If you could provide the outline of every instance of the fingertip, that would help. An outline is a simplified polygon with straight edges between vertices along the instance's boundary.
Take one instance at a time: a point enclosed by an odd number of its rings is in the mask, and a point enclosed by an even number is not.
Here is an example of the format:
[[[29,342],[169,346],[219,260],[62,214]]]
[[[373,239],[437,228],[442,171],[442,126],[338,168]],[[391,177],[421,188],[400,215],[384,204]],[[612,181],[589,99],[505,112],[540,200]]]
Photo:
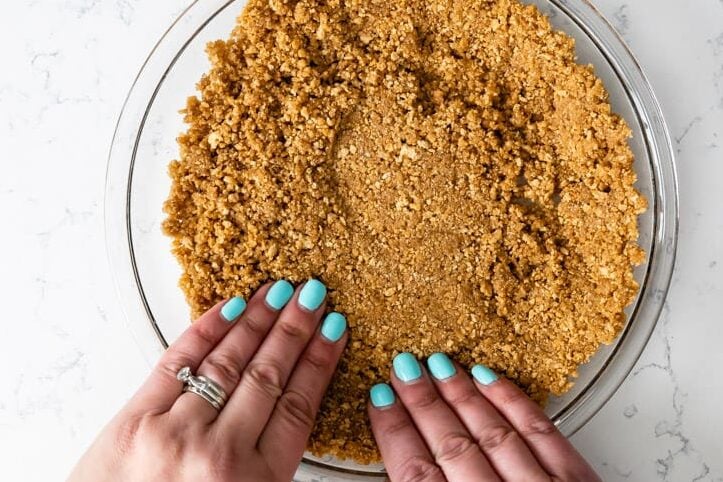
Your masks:
[[[412,353],[408,352],[401,352],[394,357],[392,361],[392,373],[394,378],[400,382],[406,384],[410,384],[422,379],[423,373],[423,367]]]
[[[481,364],[478,364],[473,366],[471,370],[471,374],[474,380],[480,385],[484,387],[491,385],[498,381],[499,377],[493,370],[486,366]]]
[[[393,390],[389,384],[385,383],[378,383],[371,387],[369,394],[369,399],[371,407],[375,409],[383,409],[391,407],[396,402],[396,397]]]
[[[294,288],[291,283],[284,279],[280,279],[272,283],[270,282],[265,285],[269,287],[265,294],[264,301],[269,308],[275,311],[279,311],[285,307],[294,294]]]
[[[445,353],[437,352],[429,356],[427,360],[427,366],[429,371],[436,381],[442,381],[449,380],[457,374],[457,370],[455,365],[449,357]]]
[[[320,331],[323,338],[332,343],[335,343],[341,340],[347,332],[347,328],[348,326],[346,318],[340,313],[336,312],[332,312],[327,314],[322,323]]]
[[[221,317],[226,323],[231,324],[235,322],[241,315],[246,310],[247,304],[243,298],[239,296],[235,296],[226,301],[221,308],[220,313]]]
[[[493,380],[489,378],[489,383],[480,382],[477,378],[473,376],[478,391],[494,406],[501,412],[506,412],[510,410],[521,410],[526,413],[532,413],[546,416],[543,410],[538,403],[531,399],[527,393],[513,382],[492,372],[497,377]],[[484,380],[486,376],[492,376],[488,373],[477,370],[477,375]]]
[[[314,278],[312,278],[303,284],[298,295],[297,302],[300,308],[309,312],[313,312],[320,308],[326,299],[327,289],[324,283]]]

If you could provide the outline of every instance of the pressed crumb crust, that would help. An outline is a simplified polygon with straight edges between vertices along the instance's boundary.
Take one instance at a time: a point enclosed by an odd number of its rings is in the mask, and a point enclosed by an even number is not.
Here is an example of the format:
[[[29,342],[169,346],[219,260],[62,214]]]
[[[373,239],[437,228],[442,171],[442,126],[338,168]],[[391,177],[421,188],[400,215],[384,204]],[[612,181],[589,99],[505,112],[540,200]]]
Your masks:
[[[616,337],[626,321],[623,311],[638,290],[631,269],[645,258],[637,243],[637,215],[646,209],[646,201],[636,190],[628,126],[611,110],[605,89],[590,67],[575,64],[573,39],[553,29],[540,11],[512,0],[383,0],[316,1],[249,0],[229,40],[209,44],[210,70],[198,84],[200,95],[189,99],[184,114],[189,129],[179,139],[181,158],[170,165],[173,187],[165,207],[168,217],[164,225],[184,272],[180,283],[196,316],[224,297],[249,295],[265,281],[283,278],[299,283],[314,275],[329,286],[329,307],[348,316],[351,339],[320,411],[308,449],[366,463],[379,459],[365,412],[368,388],[388,378],[392,357],[407,350],[421,358],[442,350],[465,366],[484,363],[517,383],[538,401],[568,390],[579,366]]]

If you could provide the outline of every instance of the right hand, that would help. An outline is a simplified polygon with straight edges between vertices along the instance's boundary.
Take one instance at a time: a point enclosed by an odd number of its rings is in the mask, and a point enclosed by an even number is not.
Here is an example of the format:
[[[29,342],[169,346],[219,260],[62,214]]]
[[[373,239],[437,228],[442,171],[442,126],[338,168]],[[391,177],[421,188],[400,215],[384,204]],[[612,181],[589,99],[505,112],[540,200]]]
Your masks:
[[[408,352],[395,357],[391,378],[392,389],[386,384],[375,385],[368,409],[373,431],[391,481],[442,482],[495,481],[571,481],[600,482],[599,477],[538,406],[510,381],[499,378],[489,369],[480,365],[473,368],[474,380],[444,354],[434,354],[427,362],[432,375]]]

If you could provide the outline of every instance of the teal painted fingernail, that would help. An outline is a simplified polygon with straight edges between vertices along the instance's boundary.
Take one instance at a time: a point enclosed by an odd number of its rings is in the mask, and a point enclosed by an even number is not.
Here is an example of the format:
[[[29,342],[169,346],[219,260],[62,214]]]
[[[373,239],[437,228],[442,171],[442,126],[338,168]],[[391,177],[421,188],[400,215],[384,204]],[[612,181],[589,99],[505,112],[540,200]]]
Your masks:
[[[291,298],[294,290],[292,285],[287,281],[282,279],[274,283],[268,291],[265,298],[267,304],[276,311],[281,310]]]
[[[442,353],[434,353],[427,359],[427,365],[432,375],[438,380],[443,380],[451,377],[456,374],[456,370],[453,364],[446,354]]]
[[[226,322],[231,323],[235,322],[238,317],[243,313],[246,307],[246,303],[244,299],[238,296],[232,298],[225,303],[221,310],[221,315],[225,320]]]
[[[311,311],[316,310],[322,303],[326,295],[326,286],[321,282],[313,278],[305,283],[299,295],[298,302],[304,308]]]
[[[480,384],[484,385],[488,385],[498,380],[497,374],[486,366],[478,364],[473,367],[471,371],[472,375]]]
[[[370,397],[372,405],[376,408],[381,408],[386,407],[392,405],[395,401],[395,396],[393,391],[390,386],[384,383],[380,383],[373,386],[370,390]]]
[[[420,366],[415,357],[410,353],[405,352],[399,354],[394,358],[393,363],[394,372],[399,379],[404,382],[409,382],[420,378],[422,374]]]
[[[336,342],[342,337],[346,329],[347,325],[345,317],[341,314],[336,312],[332,312],[327,315],[322,323],[321,334],[331,342]]]

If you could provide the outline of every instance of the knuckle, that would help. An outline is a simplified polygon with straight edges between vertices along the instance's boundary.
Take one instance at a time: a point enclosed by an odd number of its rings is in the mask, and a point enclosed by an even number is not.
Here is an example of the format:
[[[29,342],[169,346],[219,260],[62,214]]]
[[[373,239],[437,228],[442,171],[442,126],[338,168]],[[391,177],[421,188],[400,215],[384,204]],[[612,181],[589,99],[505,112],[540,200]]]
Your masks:
[[[307,351],[303,357],[301,362],[309,368],[315,375],[320,376],[328,372],[333,363],[333,359],[328,353],[323,350],[312,350]]]
[[[438,463],[454,462],[464,457],[472,451],[478,450],[478,447],[469,437],[459,433],[452,433],[442,438],[436,451],[435,458]]]
[[[249,382],[253,385],[253,387],[260,390],[271,398],[276,399],[281,396],[283,389],[283,374],[282,370],[276,363],[270,362],[252,362],[248,366],[244,373],[244,377],[248,377]]]
[[[505,394],[501,398],[499,404],[503,406],[510,405],[518,405],[522,402],[529,402],[529,398],[520,390],[515,388],[513,389],[508,389]]]
[[[282,395],[277,404],[278,409],[282,415],[292,426],[305,429],[310,429],[313,425],[315,417],[315,411],[314,406],[309,398],[306,394],[296,391],[287,391]]]
[[[421,411],[432,410],[436,408],[442,401],[434,390],[430,389],[425,389],[421,393],[414,397],[410,400],[409,405],[410,410],[417,410]]]
[[[308,337],[307,331],[304,327],[302,323],[286,320],[288,321],[283,321],[278,324],[278,327],[281,332],[287,339],[301,341],[305,342]]]
[[[434,463],[430,460],[420,456],[407,459],[402,465],[399,470],[399,475],[398,480],[401,482],[438,482],[444,480],[441,469]]]
[[[537,437],[546,437],[557,433],[557,428],[549,419],[541,417],[535,417],[530,420],[521,428],[520,433],[523,437],[528,437],[532,438]]]
[[[164,361],[159,364],[157,369],[160,371],[163,378],[171,379],[177,376],[178,371],[184,366],[183,362],[179,360],[167,360],[169,361]]]
[[[199,372],[203,371],[204,373],[209,368],[216,373],[210,377],[215,380],[217,375],[220,376],[220,379],[225,381],[226,387],[232,387],[236,385],[240,379],[241,375],[241,370],[240,361],[238,360],[232,355],[225,352],[220,351],[216,352],[212,352],[203,363],[208,366],[199,369]]]
[[[404,432],[408,430],[412,425],[410,420],[406,417],[402,417],[385,426],[382,430],[385,437],[392,439],[404,435]]]
[[[243,317],[243,322],[249,333],[258,338],[264,338],[267,332],[267,324],[257,317],[250,314],[246,315],[246,313]]]
[[[145,417],[141,415],[132,415],[123,419],[117,426],[115,434],[115,447],[119,455],[124,456],[132,451],[144,426],[147,422]]]
[[[462,391],[449,398],[449,404],[455,406],[461,406],[473,401],[477,400],[477,397],[481,396],[475,388],[471,387]]]
[[[204,461],[204,472],[202,480],[223,481],[230,481],[238,479],[237,467],[241,458],[237,450],[233,449],[233,444],[224,443],[226,444],[215,444],[210,448],[203,448],[200,452]]]
[[[173,423],[168,412],[156,419],[156,423],[144,430],[143,439],[143,450],[149,453],[163,455],[164,460],[168,462],[176,462],[180,463],[189,451],[191,446],[188,442],[194,439],[189,437],[187,427],[177,423]]]
[[[519,437],[519,434],[509,426],[502,424],[498,424],[485,429],[479,438],[478,444],[484,453],[491,453],[495,451]]]
[[[184,460],[185,456],[190,450],[189,444],[183,435],[178,437],[170,444],[164,442],[162,434],[159,434],[157,440],[157,446],[162,448],[160,449],[167,456],[169,461],[174,461],[179,463]]]
[[[186,366],[194,367],[197,363],[196,358],[185,350],[180,348],[175,348],[166,352],[160,362],[158,368],[164,377],[167,377],[175,380],[180,369]]]
[[[205,346],[213,346],[217,344],[217,339],[209,330],[204,328],[204,323],[195,323],[191,325],[191,332],[195,338],[199,341]]]

